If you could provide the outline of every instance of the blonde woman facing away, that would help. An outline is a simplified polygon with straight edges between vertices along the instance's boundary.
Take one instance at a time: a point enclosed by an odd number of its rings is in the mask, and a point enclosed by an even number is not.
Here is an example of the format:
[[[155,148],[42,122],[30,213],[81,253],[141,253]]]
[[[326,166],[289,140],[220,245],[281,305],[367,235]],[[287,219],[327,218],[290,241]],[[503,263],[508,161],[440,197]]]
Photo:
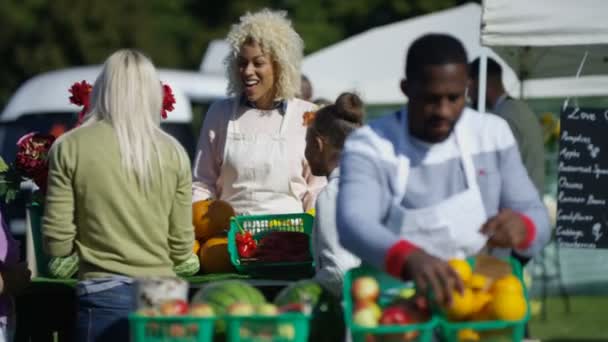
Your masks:
[[[303,50],[303,41],[292,27],[284,12],[274,12],[266,9],[256,13],[243,15],[238,24],[233,26],[227,38],[233,49],[226,60],[229,83],[228,92],[232,97],[214,103],[207,113],[199,139],[193,173],[193,201],[212,198],[225,200],[233,206],[237,214],[272,214],[301,212],[313,208],[315,195],[326,183],[324,179],[312,175],[304,155],[306,128],[303,124],[303,114],[316,108],[314,104],[295,98],[300,89],[300,67]]]
[[[175,276],[173,266],[191,258],[194,238],[191,216],[191,173],[187,154],[177,141],[161,130],[160,125],[163,91],[156,69],[148,58],[135,50],[121,50],[109,56],[93,88],[90,110],[81,126],[62,136],[52,147],[49,158],[50,167],[48,191],[43,222],[44,246],[51,256],[65,256],[77,251],[79,258],[78,309],[76,341],[127,341],[129,337],[127,316],[134,308],[132,277],[145,276]]]

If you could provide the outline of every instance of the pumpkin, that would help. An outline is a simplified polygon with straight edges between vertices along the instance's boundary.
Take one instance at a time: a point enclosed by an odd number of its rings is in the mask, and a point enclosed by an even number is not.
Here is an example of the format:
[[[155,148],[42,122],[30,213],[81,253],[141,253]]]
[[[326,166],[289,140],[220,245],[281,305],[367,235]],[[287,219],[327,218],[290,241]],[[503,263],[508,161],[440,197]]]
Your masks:
[[[230,227],[230,217],[235,216],[235,212],[231,205],[227,202],[222,200],[204,200],[193,203],[193,224],[195,228],[195,234],[196,238],[204,242],[212,237],[222,233]]]
[[[193,253],[197,255],[198,255],[198,253],[200,249],[200,242],[198,240],[194,240],[193,249]]]
[[[234,272],[234,268],[230,260],[230,256],[228,250],[228,237],[212,237],[203,244],[199,252],[200,263],[203,273],[227,273]]]

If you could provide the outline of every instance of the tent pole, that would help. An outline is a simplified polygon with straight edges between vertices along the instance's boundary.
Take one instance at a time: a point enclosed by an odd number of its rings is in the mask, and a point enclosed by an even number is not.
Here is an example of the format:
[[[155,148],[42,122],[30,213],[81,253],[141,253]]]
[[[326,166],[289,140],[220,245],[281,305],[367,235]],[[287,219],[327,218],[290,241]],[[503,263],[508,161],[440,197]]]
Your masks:
[[[486,99],[487,77],[487,49],[482,45],[481,50],[479,67],[478,94],[478,110],[480,113],[484,113],[486,109]]]

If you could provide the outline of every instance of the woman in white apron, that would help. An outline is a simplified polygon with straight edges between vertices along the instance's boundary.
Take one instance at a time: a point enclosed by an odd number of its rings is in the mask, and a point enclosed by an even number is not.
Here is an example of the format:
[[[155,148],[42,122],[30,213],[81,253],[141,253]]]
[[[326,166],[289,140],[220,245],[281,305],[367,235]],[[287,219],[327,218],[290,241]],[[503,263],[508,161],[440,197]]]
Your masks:
[[[315,195],[325,184],[324,178],[312,176],[304,155],[306,128],[303,123],[304,113],[315,110],[314,104],[294,98],[300,87],[300,67],[303,49],[302,40],[292,27],[284,12],[273,12],[265,9],[259,12],[241,17],[238,24],[234,25],[227,38],[233,49],[226,61],[229,80],[229,93],[233,97],[213,103],[205,118],[197,149],[193,173],[193,202],[210,198],[225,200],[233,206],[237,214],[275,214],[303,212],[313,207]]]

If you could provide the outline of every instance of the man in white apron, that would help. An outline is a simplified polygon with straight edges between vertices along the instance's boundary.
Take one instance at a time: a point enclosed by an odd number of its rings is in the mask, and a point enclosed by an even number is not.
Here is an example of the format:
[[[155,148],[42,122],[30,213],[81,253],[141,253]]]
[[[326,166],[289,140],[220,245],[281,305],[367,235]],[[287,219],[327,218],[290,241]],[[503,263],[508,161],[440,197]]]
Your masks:
[[[511,251],[524,256],[533,256],[548,242],[550,234],[548,215],[523,165],[512,133],[504,120],[495,116],[483,115],[465,107],[468,72],[467,55],[461,43],[452,36],[433,34],[419,38],[409,49],[406,61],[406,80],[402,80],[401,89],[409,99],[407,106],[400,111],[382,118],[353,133],[347,141],[341,163],[342,176],[340,184],[337,213],[338,230],[341,243],[365,262],[385,270],[396,277],[414,280],[420,289],[432,288],[439,302],[449,303],[453,291],[462,289],[462,282],[446,261],[451,258],[461,258],[477,254],[487,245],[495,255],[508,256]]]

